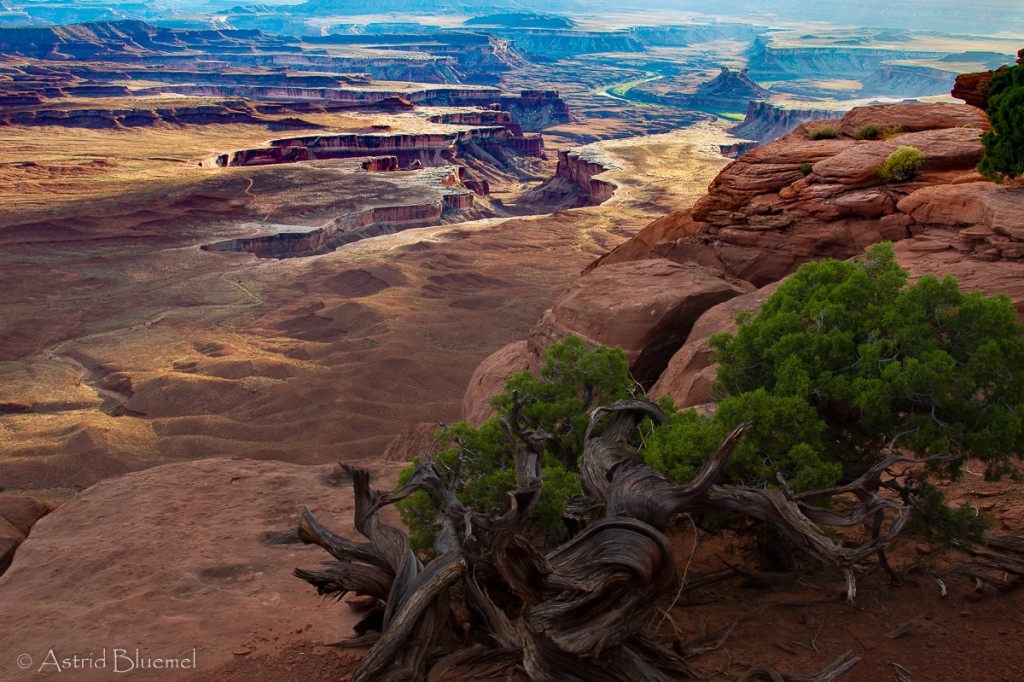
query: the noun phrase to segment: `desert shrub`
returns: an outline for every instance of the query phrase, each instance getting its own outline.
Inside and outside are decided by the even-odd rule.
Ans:
[[[991,478],[1015,471],[1024,447],[1024,336],[1010,299],[962,292],[954,279],[927,275],[908,287],[906,273],[894,261],[892,244],[879,244],[855,262],[828,260],[804,265],[769,297],[755,317],[741,316],[738,333],[715,335],[711,340],[719,366],[719,406],[710,418],[690,410],[671,414],[672,423],[648,435],[643,455],[647,463],[683,483],[693,479],[705,458],[734,426],[749,419],[754,425],[735,448],[725,471],[727,482],[758,487],[777,487],[780,474],[795,491],[817,490],[851,480],[880,459],[894,436],[901,451],[920,457],[938,456],[914,480],[909,493],[939,538],[979,536],[988,521],[970,510],[946,508],[939,490],[925,482],[928,475],[957,476],[966,456],[982,459]]]
[[[900,182],[910,179],[923,164],[925,156],[920,150],[909,146],[900,146],[886,158],[881,167],[878,168],[877,173],[885,182]]]
[[[989,80],[986,110],[993,129],[983,134],[982,139],[984,153],[977,170],[990,179],[1001,182],[1024,174],[1024,64],[1019,64],[995,75]]]
[[[898,125],[894,125],[888,126],[882,129],[881,133],[881,137],[883,140],[887,140],[897,136],[903,133],[903,126],[896,124]]]
[[[882,133],[882,129],[876,123],[867,123],[860,126],[851,134],[855,139],[862,140],[873,140],[879,138]]]
[[[808,130],[807,134],[809,139],[813,140],[832,139],[839,137],[841,131],[836,125],[830,124],[820,124]]]
[[[460,499],[466,506],[483,513],[506,511],[508,505],[507,492],[516,487],[513,447],[502,432],[499,420],[510,416],[515,394],[523,401],[520,413],[528,428],[551,435],[545,441],[545,457],[542,468],[543,491],[533,519],[538,524],[533,530],[552,540],[565,533],[561,517],[567,500],[581,491],[576,469],[589,419],[587,412],[590,408],[629,396],[634,385],[623,352],[617,348],[591,348],[575,336],[548,347],[540,377],[524,371],[506,381],[504,392],[491,401],[500,413],[476,429],[461,421],[439,434],[434,460],[440,470],[456,476]],[[440,496],[431,489],[413,494],[397,504],[402,520],[409,529],[412,546],[419,550],[431,547],[434,539],[434,518],[442,506]],[[398,486],[402,487],[411,479],[420,460],[415,461],[400,474]]]
[[[809,175],[813,169],[812,163],[806,161],[800,163],[799,168],[800,172],[805,176]]]
[[[1024,449],[1024,423],[1018,418],[1024,408],[1024,340],[1014,307],[1007,296],[987,298],[977,292],[963,293],[954,278],[928,275],[906,286],[907,274],[894,262],[892,244],[875,245],[857,262],[828,260],[803,266],[768,299],[757,316],[741,326],[736,335],[718,335],[710,339],[719,363],[719,389],[730,397],[764,389],[770,396],[798,398],[813,407],[824,427],[823,437],[830,459],[852,470],[877,460],[883,447],[899,433],[899,447],[918,456],[941,455],[950,457],[936,466],[945,473],[956,475],[965,456],[984,460],[988,475],[995,477],[1011,470]]]
[[[671,413],[671,424],[654,430],[646,440],[643,456],[647,464],[684,483],[694,478],[709,453],[714,451],[733,428],[743,421],[753,421],[755,425],[733,450],[727,465],[723,482],[760,487],[777,486],[777,474],[783,474],[792,489],[802,491],[830,487],[840,480],[841,466],[825,456],[824,426],[811,405],[797,397],[772,395],[763,388],[725,398],[719,402],[714,415],[705,418],[692,409]]]

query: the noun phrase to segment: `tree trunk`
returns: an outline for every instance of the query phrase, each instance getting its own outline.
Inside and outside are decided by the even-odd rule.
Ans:
[[[371,489],[367,472],[342,465],[351,476],[356,500],[355,526],[368,542],[354,542],[331,533],[304,509],[299,530],[301,539],[324,547],[335,560],[314,571],[296,570],[296,575],[310,582],[320,594],[342,595],[352,592],[381,600],[356,628],[359,634],[377,629],[381,634],[351,680],[437,680],[456,666],[521,665],[532,679],[546,682],[696,679],[683,657],[650,628],[656,613],[677,590],[677,569],[665,531],[681,514],[727,511],[773,526],[800,551],[843,572],[851,600],[855,594],[855,577],[863,562],[880,553],[908,520],[909,507],[878,496],[883,476],[893,464],[908,461],[892,454],[856,481],[841,488],[794,495],[782,480],[780,489],[758,489],[717,484],[731,451],[749,425],[740,425],[708,460],[692,482],[680,486],[644,464],[627,443],[641,419],[666,420],[658,408],[647,401],[630,400],[593,411],[592,425],[610,419],[601,437],[587,437],[580,475],[586,498],[566,511],[583,529],[563,544],[543,553],[520,532],[529,521],[541,489],[542,436],[519,429],[515,416],[502,427],[516,447],[517,488],[509,493],[509,510],[501,516],[480,515],[459,502],[456,478],[446,479],[428,456],[406,487],[392,495]],[[425,567],[410,550],[406,533],[377,519],[380,508],[425,487],[437,491],[444,501],[433,559]],[[853,548],[839,545],[817,525],[847,526],[875,520],[871,539]],[[861,506],[847,513],[811,506],[809,501],[838,495],[853,495]],[[847,654],[816,677],[790,678],[772,671],[766,679],[834,679],[857,661]]]

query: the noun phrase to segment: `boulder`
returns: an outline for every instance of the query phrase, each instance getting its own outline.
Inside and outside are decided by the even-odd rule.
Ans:
[[[594,345],[619,346],[624,350],[634,377],[640,383],[648,386],[656,380],[672,355],[685,341],[695,320],[710,307],[753,289],[748,283],[724,276],[718,270],[693,264],[679,264],[661,258],[607,265],[583,276],[544,313],[530,333],[529,352],[540,358],[548,346],[573,334]]]
[[[4,518],[24,535],[28,535],[32,526],[41,518],[54,510],[55,505],[45,501],[29,495],[6,493],[0,493],[0,517]]]
[[[688,238],[696,233],[702,225],[694,221],[689,211],[685,210],[672,213],[649,224],[632,238],[614,248],[593,262],[584,270],[584,274],[598,267],[624,262],[656,257],[652,252],[656,244]]]
[[[540,358],[531,354],[528,342],[522,339],[505,346],[486,358],[475,370],[467,388],[463,401],[463,419],[472,426],[478,427],[496,413],[489,400],[503,391],[506,381],[513,375],[526,370],[538,371],[540,366]]]
[[[33,525],[41,518],[53,510],[54,505],[29,495],[6,493],[0,493],[0,576],[6,571],[13,559],[15,550],[25,539]]]
[[[709,344],[710,337],[721,332],[735,333],[739,326],[736,322],[736,316],[742,312],[756,313],[765,300],[776,290],[781,282],[777,282],[751,292],[732,298],[709,309],[697,319],[685,343],[671,358],[666,368],[650,391],[650,396],[655,399],[664,396],[671,396],[679,409],[713,402],[712,387],[717,375],[716,367],[711,361],[712,351]]]
[[[197,670],[134,670],[127,678],[143,680],[193,679],[197,672],[210,679],[235,679],[222,673],[238,656],[265,656],[297,646],[336,642],[349,636],[360,616],[344,605],[320,598],[308,584],[291,575],[295,567],[316,568],[327,556],[319,546],[300,544],[295,531],[301,509],[307,505],[322,522],[349,538],[359,537],[352,526],[354,501],[351,489],[334,466],[303,466],[279,462],[218,458],[165,465],[103,481],[83,491],[38,522],[18,550],[8,571],[0,579],[3,608],[0,631],[5,653],[30,655],[35,665],[18,677],[12,663],[4,661],[2,679],[32,679],[51,648],[59,658],[106,654],[106,669],[75,668],[74,679],[87,682],[113,679],[113,647],[121,647],[146,659],[189,659]],[[366,461],[374,476],[373,485],[385,489],[393,485],[401,464]],[[390,506],[381,520],[398,522]]]
[[[967,107],[955,103],[941,102],[931,104],[909,103],[898,103],[857,107],[848,112],[843,118],[840,124],[841,131],[845,134],[850,135],[863,125],[874,124],[881,128],[898,126],[905,132],[912,132],[969,126],[983,130],[991,129],[985,113],[974,107]]]
[[[16,550],[25,539],[26,535],[5,519],[0,516],[0,576],[4,573],[10,565],[13,559]]]

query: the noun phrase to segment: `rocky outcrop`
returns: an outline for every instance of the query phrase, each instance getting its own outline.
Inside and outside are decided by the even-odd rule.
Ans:
[[[710,337],[721,332],[734,332],[739,328],[735,317],[741,313],[756,313],[765,300],[777,289],[779,283],[773,283],[755,291],[743,294],[712,307],[698,318],[682,347],[675,353],[649,393],[652,398],[671,396],[678,408],[692,407],[712,402],[714,398],[712,388],[717,376],[716,366],[711,362],[713,352],[709,344]]]
[[[515,374],[528,370],[539,371],[539,358],[531,354],[527,340],[514,342],[498,350],[484,360],[474,372],[467,387],[463,402],[463,420],[472,426],[478,427],[496,413],[490,404],[490,399],[503,391],[506,382]]]
[[[759,144],[755,141],[750,141],[746,142],[740,142],[728,144],[719,144],[719,152],[723,157],[730,158],[738,158],[756,149]]]
[[[520,124],[525,131],[539,131],[551,126],[575,121],[567,104],[556,90],[523,90],[518,97],[504,96],[499,100],[501,107],[512,113],[514,121]]]
[[[744,121],[728,131],[733,135],[757,141],[762,144],[772,141],[790,132],[800,125],[811,121],[840,119],[845,112],[819,109],[796,109],[771,103],[766,101],[759,100],[749,102]]]
[[[726,168],[711,185],[707,194],[693,206],[691,217],[700,226],[692,236],[656,243],[649,253],[679,262],[694,262],[722,269],[725,273],[761,286],[782,278],[804,261],[824,257],[850,257],[876,241],[901,239],[910,235],[914,219],[896,208],[903,198],[926,186],[952,182],[965,175],[981,179],[972,171],[981,156],[980,134],[988,125],[984,115],[975,108],[946,104],[925,105],[901,104],[853,109],[839,122],[839,138],[810,140],[810,133],[819,124],[807,123],[785,137],[749,153]],[[902,183],[885,183],[876,172],[890,153],[903,144],[913,146],[925,153],[925,162],[917,176]],[[870,122],[880,128],[899,126],[908,131],[886,140],[858,140],[849,136]]]
[[[684,342],[695,320],[711,306],[752,290],[748,284],[724,276],[717,270],[690,264],[680,264],[661,259],[652,259],[610,265],[595,270],[582,277],[545,312],[531,331],[528,348],[533,357],[541,358],[548,346],[571,335],[579,336],[590,344],[622,347],[629,362],[632,376],[642,384],[649,386],[656,380],[672,355]]]
[[[980,180],[975,182],[924,187],[908,195],[899,202],[897,209],[910,220],[910,229],[917,234],[942,234],[950,232],[956,235],[955,242],[949,245],[960,253],[991,261],[1024,259],[1024,188],[1018,185],[999,185]]]
[[[616,185],[610,181],[602,179],[598,176],[610,170],[619,168],[616,164],[594,150],[585,148],[574,148],[558,152],[558,164],[556,169],[555,182],[562,178],[580,191],[574,205],[576,207],[600,205],[614,196]]]
[[[0,634],[6,651],[29,655],[36,664],[20,678],[13,664],[4,664],[4,680],[31,679],[51,648],[60,656],[98,657],[106,651],[106,668],[74,668],[74,678],[88,682],[112,679],[114,647],[126,647],[130,658],[138,647],[143,658],[187,659],[198,671],[138,669],[125,676],[146,680],[187,679],[200,672],[212,679],[232,679],[218,671],[235,659],[288,647],[302,641],[335,642],[348,636],[359,615],[348,608],[324,604],[308,586],[290,575],[296,565],[317,565],[322,549],[299,542],[295,529],[304,504],[352,538],[353,499],[348,484],[334,477],[336,466],[302,466],[279,462],[220,458],[167,465],[103,481],[80,493],[40,521],[16,553],[12,566],[0,579],[4,605]],[[401,465],[371,460],[362,464],[374,472],[374,484],[388,489]]]
[[[988,130],[990,125],[986,116],[976,110],[952,103],[919,104],[907,103],[859,107],[855,108],[842,117],[841,130],[844,134],[851,135],[863,125],[871,123],[882,127],[889,126],[894,127],[903,132],[915,132],[967,127]]]
[[[389,155],[387,156],[369,157],[360,164],[362,169],[371,172],[393,172],[399,170],[398,157]]]
[[[5,572],[13,560],[15,551],[28,535],[31,529],[37,521],[51,512],[55,508],[52,504],[28,495],[0,493],[0,576]]]
[[[589,264],[583,274],[601,266],[649,258],[657,245],[691,237],[701,229],[701,224],[693,220],[689,210],[685,210],[672,213],[649,224],[636,235]]]
[[[750,78],[748,69],[734,71],[726,67],[721,67],[720,73],[710,81],[700,84],[690,99],[691,105],[699,107],[716,108],[732,106],[753,100],[761,100],[769,98],[769,92],[760,86]]]
[[[648,386],[652,397],[670,396],[683,408],[713,401],[712,386],[717,376],[708,339],[715,333],[735,330],[737,312],[753,312],[800,263],[825,257],[850,258],[876,241],[895,240],[897,260],[916,278],[928,273],[954,275],[965,289],[992,295],[1006,292],[1024,317],[1024,187],[1019,183],[996,184],[983,179],[974,169],[981,155],[980,135],[990,126],[982,111],[969,106],[948,104],[898,104],[854,109],[832,125],[836,136],[811,134],[821,122],[805,123],[781,139],[767,144],[726,167],[692,209],[664,216],[589,266],[582,277],[538,320],[525,348],[513,344],[487,360],[464,404],[464,413],[483,420],[488,414],[487,399],[513,371],[527,366],[536,372],[544,348],[570,334],[604,345],[620,345],[625,350],[635,377]],[[902,182],[883,183],[876,170],[897,147],[911,145],[926,154],[917,176]],[[864,139],[866,125],[888,131],[888,139]]]

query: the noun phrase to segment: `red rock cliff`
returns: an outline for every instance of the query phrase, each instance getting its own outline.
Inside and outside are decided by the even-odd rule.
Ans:
[[[694,207],[662,218],[591,265],[584,276],[541,317],[528,340],[501,349],[481,365],[467,390],[463,414],[478,424],[490,414],[487,401],[511,374],[526,367],[537,371],[545,346],[571,333],[595,343],[617,344],[625,348],[633,373],[657,395],[671,395],[683,407],[708,401],[715,375],[707,340],[713,333],[730,330],[737,310],[756,310],[778,282],[806,261],[826,257],[850,258],[875,241],[896,240],[897,259],[915,278],[929,272],[955,275],[967,289],[1009,294],[1020,312],[1024,307],[1024,183],[994,184],[973,170],[982,154],[980,135],[990,126],[983,112],[971,106],[950,104],[898,104],[853,109],[838,123],[839,135],[832,139],[811,140],[814,123],[804,124],[788,135],[753,151],[725,168]],[[896,148],[903,145],[917,147],[926,157],[916,175],[902,182],[884,182],[876,171]],[[888,139],[858,140],[852,134],[867,124],[902,131]],[[579,158],[565,157],[565,173],[587,183],[593,172]]]

